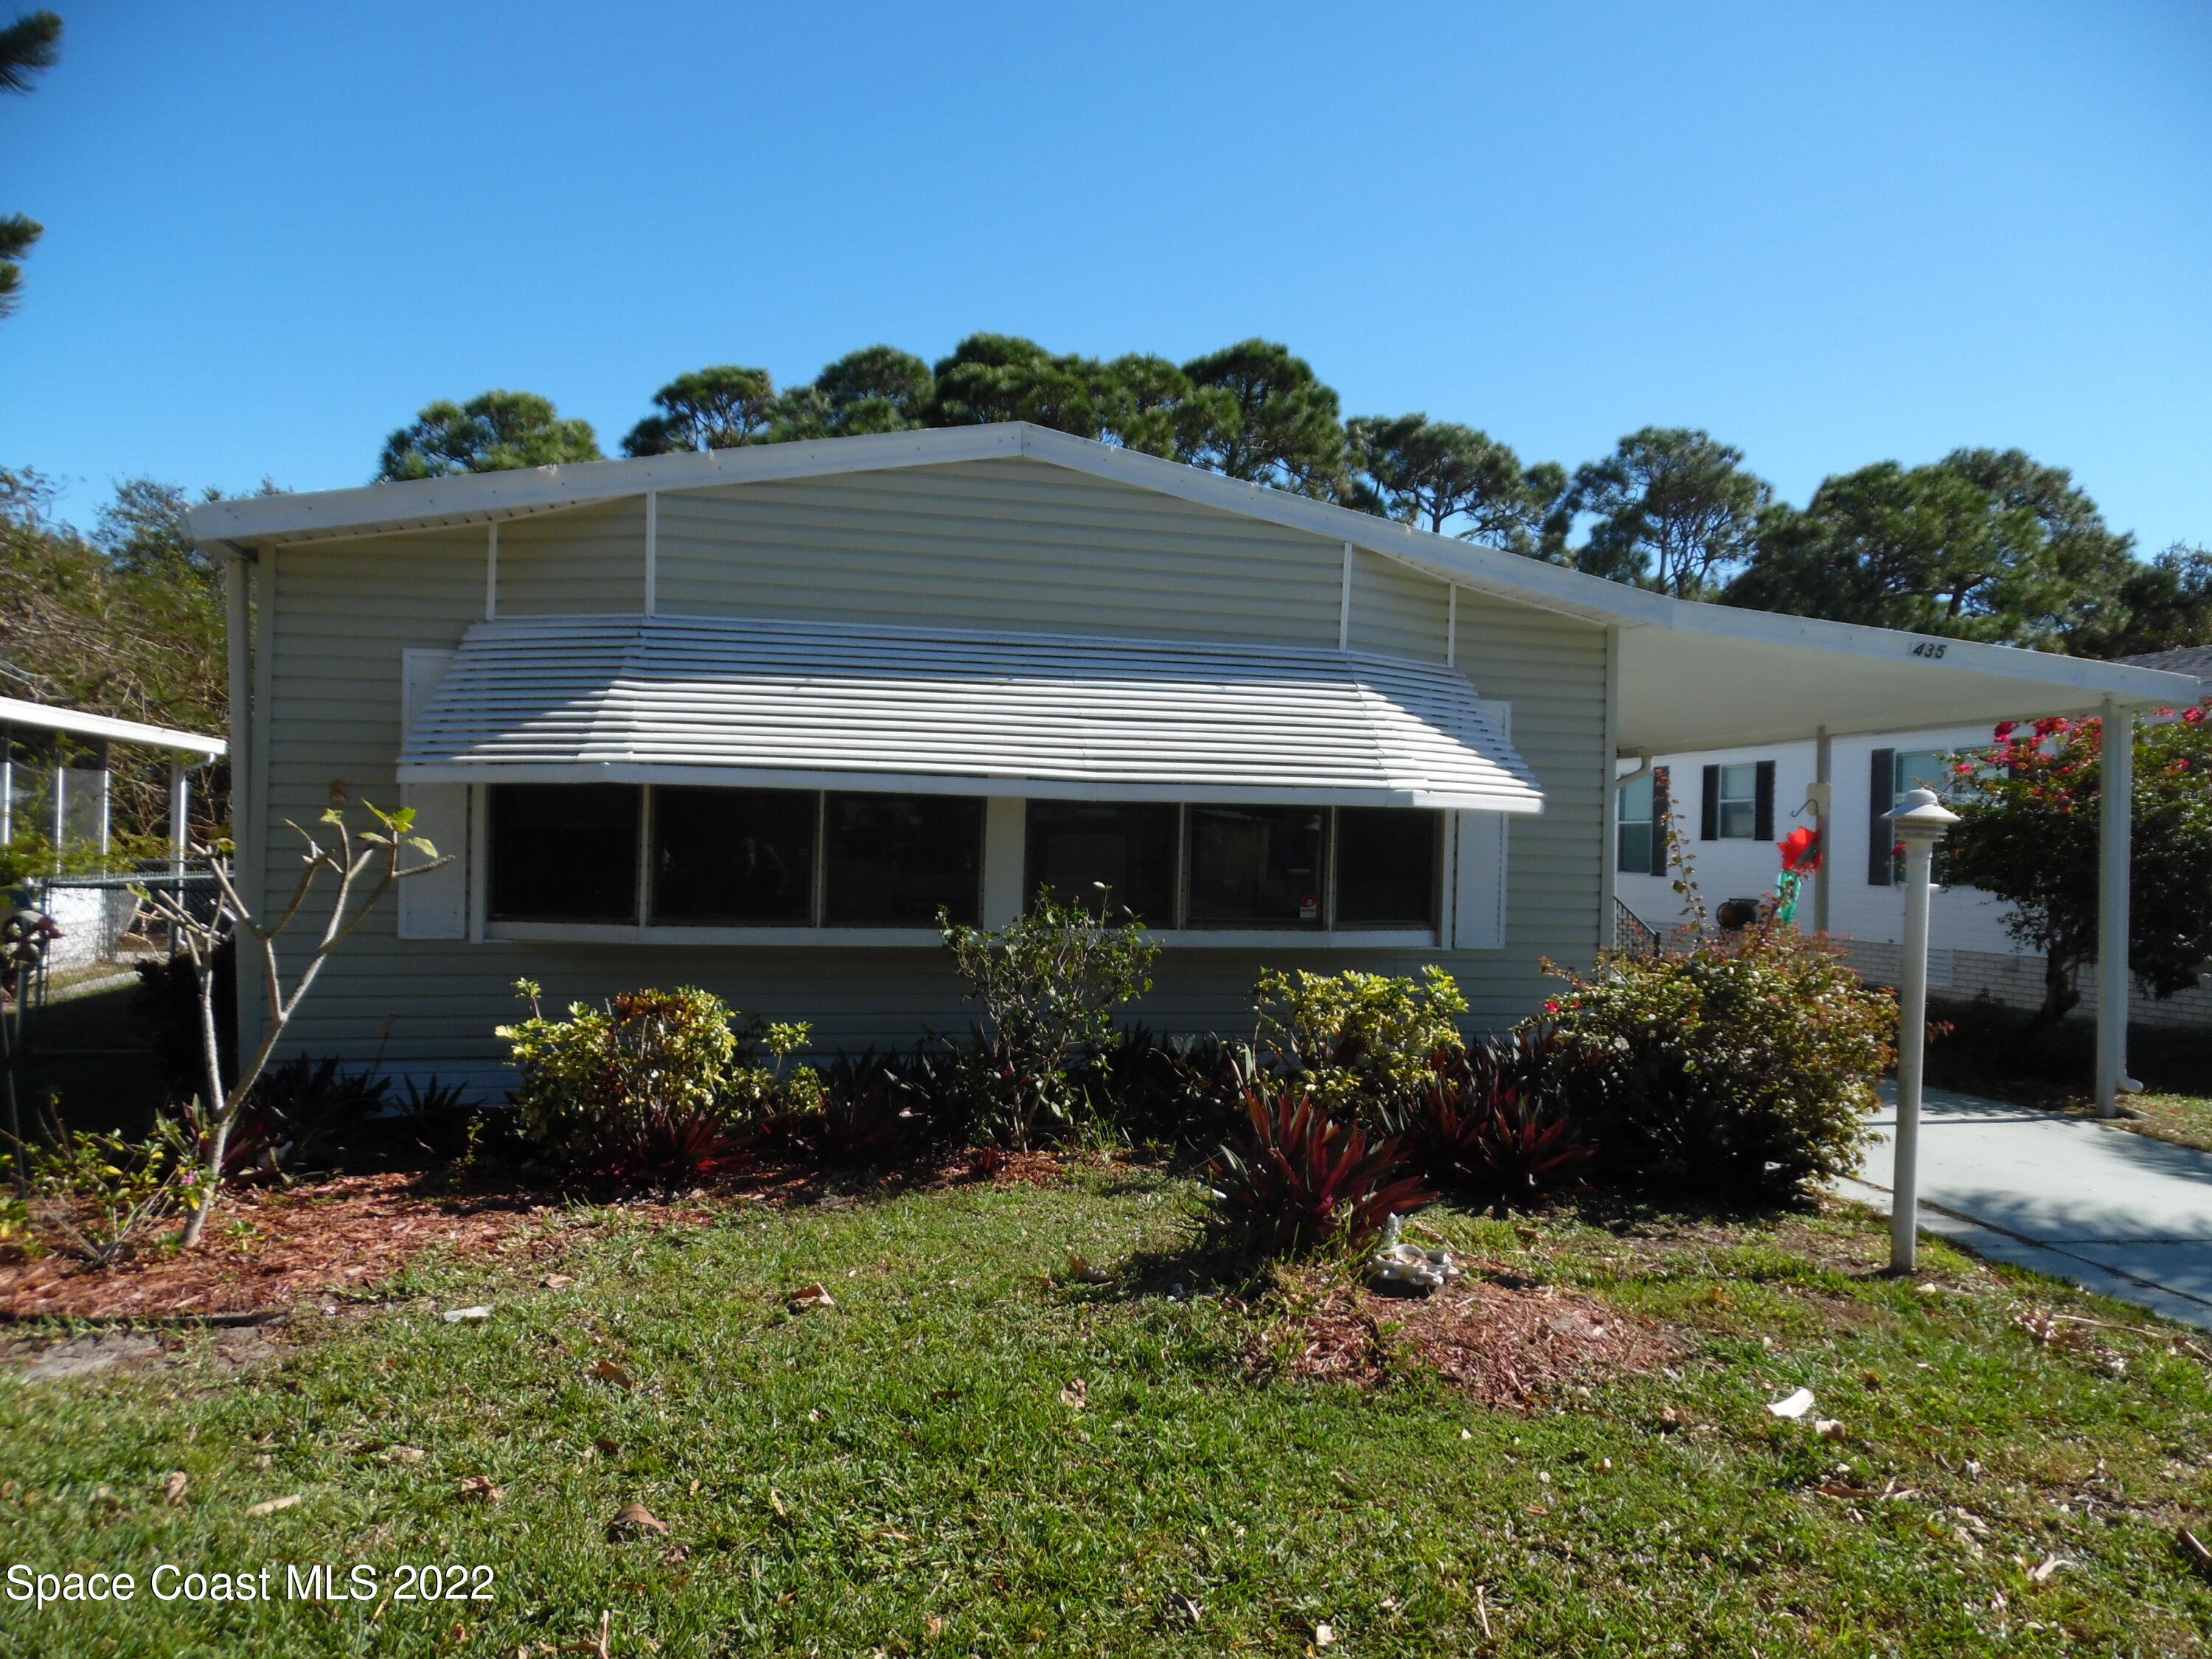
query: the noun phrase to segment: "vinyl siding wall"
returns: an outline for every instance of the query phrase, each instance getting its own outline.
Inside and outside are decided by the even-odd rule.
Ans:
[[[663,495],[658,499],[657,606],[664,614],[738,615],[1334,645],[1342,586],[1342,544],[1028,461],[1004,460]],[[502,1053],[490,1030],[515,1014],[514,979],[538,979],[552,1006],[645,984],[702,984],[750,1013],[812,1021],[820,1049],[910,1042],[925,1029],[960,1032],[972,1018],[938,949],[684,946],[399,940],[389,898],[326,971],[287,1039],[286,1050],[478,1073]],[[1461,592],[1456,662],[1482,695],[1512,702],[1514,738],[1547,791],[1547,813],[1511,828],[1509,948],[1501,951],[1326,951],[1286,939],[1283,950],[1178,949],[1162,955],[1153,991],[1128,1012],[1158,1030],[1246,1030],[1250,983],[1261,966],[1405,970],[1440,959],[1466,986],[1478,1028],[1507,1024],[1541,998],[1538,957],[1587,962],[1597,944],[1601,911],[1607,640],[1603,629]],[[297,842],[283,820],[312,823],[339,781],[352,799],[396,802],[402,649],[451,647],[483,610],[486,532],[472,530],[398,536],[264,554],[261,576],[271,628],[263,863],[273,895],[295,878]],[[635,613],[643,603],[641,501],[502,526],[499,614]],[[1446,588],[1393,562],[1362,552],[1354,561],[1352,647],[1437,662],[1445,653]]]

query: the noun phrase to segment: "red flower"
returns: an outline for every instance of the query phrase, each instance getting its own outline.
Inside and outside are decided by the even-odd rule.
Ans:
[[[1545,1012],[1554,1014],[1559,1012],[1561,1006],[1558,1000],[1546,1000],[1544,1006]]]
[[[2184,713],[2181,718],[2185,723],[2194,725],[2203,723],[2206,717],[2206,709],[2202,704],[2192,708]]]
[[[2002,743],[2009,741],[2017,723],[2008,720],[1998,723],[1994,729],[1994,738],[1996,741]]]
[[[1784,872],[1796,872],[1811,870],[1818,866],[1817,832],[1809,827],[1801,825],[1778,846]]]

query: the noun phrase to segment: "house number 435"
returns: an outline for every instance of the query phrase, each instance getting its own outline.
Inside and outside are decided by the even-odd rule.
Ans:
[[[1916,657],[1935,659],[1943,658],[1947,649],[1946,642],[1922,641],[1911,647],[1911,654]]]

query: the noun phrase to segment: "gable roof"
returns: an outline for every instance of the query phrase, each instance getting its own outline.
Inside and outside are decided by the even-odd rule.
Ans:
[[[250,556],[261,548],[505,520],[645,494],[981,460],[1024,458],[1361,548],[1478,592],[1620,630],[1616,745],[1622,750],[1708,748],[1808,735],[1822,725],[1834,733],[2089,710],[2107,698],[2140,706],[2194,697],[2190,681],[2153,669],[1680,599],[1093,441],[1018,422],[852,437],[447,477],[316,493],[231,499],[192,507],[189,526],[201,544]]]
[[[2188,674],[2212,688],[2212,644],[2130,656],[2118,659],[2128,664],[2176,673]]]

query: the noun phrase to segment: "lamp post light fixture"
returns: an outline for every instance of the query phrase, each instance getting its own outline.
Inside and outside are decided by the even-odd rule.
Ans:
[[[1897,1072],[1897,1110],[1893,1185],[1891,1272],[1904,1274],[1914,1270],[1917,1251],[1917,1169],[1926,1023],[1927,969],[1932,859],[1935,848],[1959,816],[1942,806],[1933,791],[1917,787],[1905,793],[1897,808],[1886,816],[1904,848],[1905,864],[1905,916]]]

